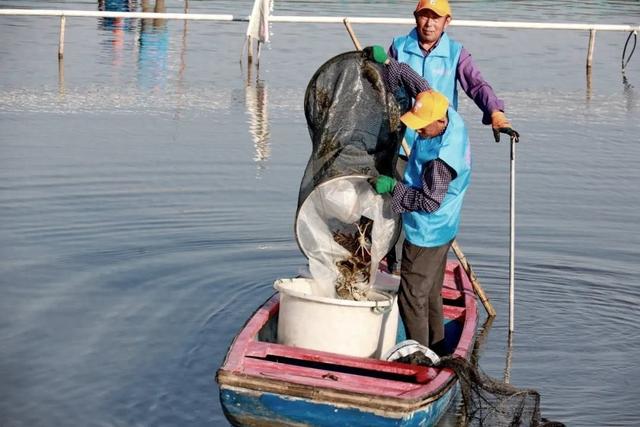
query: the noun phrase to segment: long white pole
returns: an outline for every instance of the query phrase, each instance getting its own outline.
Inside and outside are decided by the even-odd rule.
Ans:
[[[515,149],[516,142],[512,137],[511,141],[510,164],[510,252],[509,275],[509,333],[514,332],[514,305],[515,283],[515,208]]]
[[[70,10],[18,9],[0,9],[0,15],[31,16],[56,16],[95,17],[149,18],[160,19],[175,19],[220,21],[249,22],[249,16],[237,16],[225,14],[166,13],[128,12],[102,11]],[[640,25],[579,24],[575,23],[556,23],[487,21],[463,20],[454,19],[450,25],[457,26],[499,28],[519,28],[538,29],[573,30],[622,31],[627,32],[640,30]],[[273,22],[300,23],[330,23],[343,24],[345,16],[280,16],[270,15],[269,20]],[[357,17],[348,17],[349,22],[353,24],[369,23],[374,24],[389,24],[396,25],[401,24],[414,25],[416,21],[412,18]]]

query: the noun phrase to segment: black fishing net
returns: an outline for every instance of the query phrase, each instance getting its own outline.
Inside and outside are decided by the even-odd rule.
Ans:
[[[476,427],[564,427],[563,423],[551,421],[541,417],[540,408],[540,395],[536,390],[530,389],[517,388],[507,383],[499,381],[488,376],[470,362],[460,357],[448,356],[442,357],[435,365],[430,358],[420,351],[410,354],[396,360],[400,362],[451,369],[455,372],[459,382],[462,398],[460,425]]]
[[[393,95],[386,88],[381,73],[382,66],[365,58],[361,52],[348,52],[332,58],[319,68],[308,85],[305,96],[305,114],[312,142],[312,151],[300,186],[295,227],[296,238],[303,253],[308,257],[311,273],[318,285],[326,285],[313,292],[323,296],[336,296],[333,284],[343,285],[354,299],[364,298],[369,283],[373,282],[379,261],[395,243],[400,229],[399,216],[392,214],[389,196],[377,195],[367,180],[381,174],[392,175],[400,141],[402,137],[401,110]]]
[[[496,380],[490,377],[466,360],[458,357],[443,357],[437,366],[454,370],[459,380],[463,403],[462,407],[465,426],[491,427],[504,426],[533,427],[563,427],[562,423],[549,421],[541,417],[540,410],[540,395],[536,390],[517,388],[507,383]]]
[[[393,95],[386,89],[381,73],[382,65],[366,59],[361,52],[347,52],[330,59],[318,69],[308,84],[305,95],[305,115],[313,146],[311,155],[301,183],[298,204],[298,209],[308,196],[316,187],[324,182],[340,176],[361,175],[375,176],[379,174],[392,175],[393,164],[402,136],[402,127],[400,120],[401,110]]]

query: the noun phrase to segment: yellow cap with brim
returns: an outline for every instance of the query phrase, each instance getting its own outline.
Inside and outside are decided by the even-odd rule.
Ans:
[[[448,0],[420,0],[417,5],[414,13],[417,13],[424,9],[428,9],[433,11],[440,16],[452,16],[450,6]]]
[[[415,130],[420,129],[446,116],[449,103],[447,98],[439,92],[431,90],[419,93],[416,98],[414,105],[411,110],[400,117],[400,119],[407,127]]]

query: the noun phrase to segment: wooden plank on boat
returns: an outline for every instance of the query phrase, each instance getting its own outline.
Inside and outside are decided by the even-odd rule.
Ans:
[[[414,381],[418,383],[425,382],[435,377],[437,371],[435,369],[417,365],[412,365],[376,359],[338,355],[338,354],[300,348],[272,343],[260,342],[250,342],[246,351],[246,357],[260,358],[279,357],[322,364],[375,371],[379,373],[387,373],[406,377],[406,381]]]

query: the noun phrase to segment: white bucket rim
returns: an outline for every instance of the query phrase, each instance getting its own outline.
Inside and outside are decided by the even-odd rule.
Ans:
[[[317,296],[294,290],[280,285],[286,282],[292,282],[296,280],[302,280],[309,281],[314,279],[304,278],[294,278],[292,279],[279,279],[275,281],[273,285],[275,289],[282,293],[303,299],[325,304],[334,305],[370,308],[380,307],[384,308],[389,307],[393,304],[394,296],[390,293],[373,288],[369,291],[369,295],[373,294],[382,296],[385,299],[377,300],[371,300],[359,301]]]

